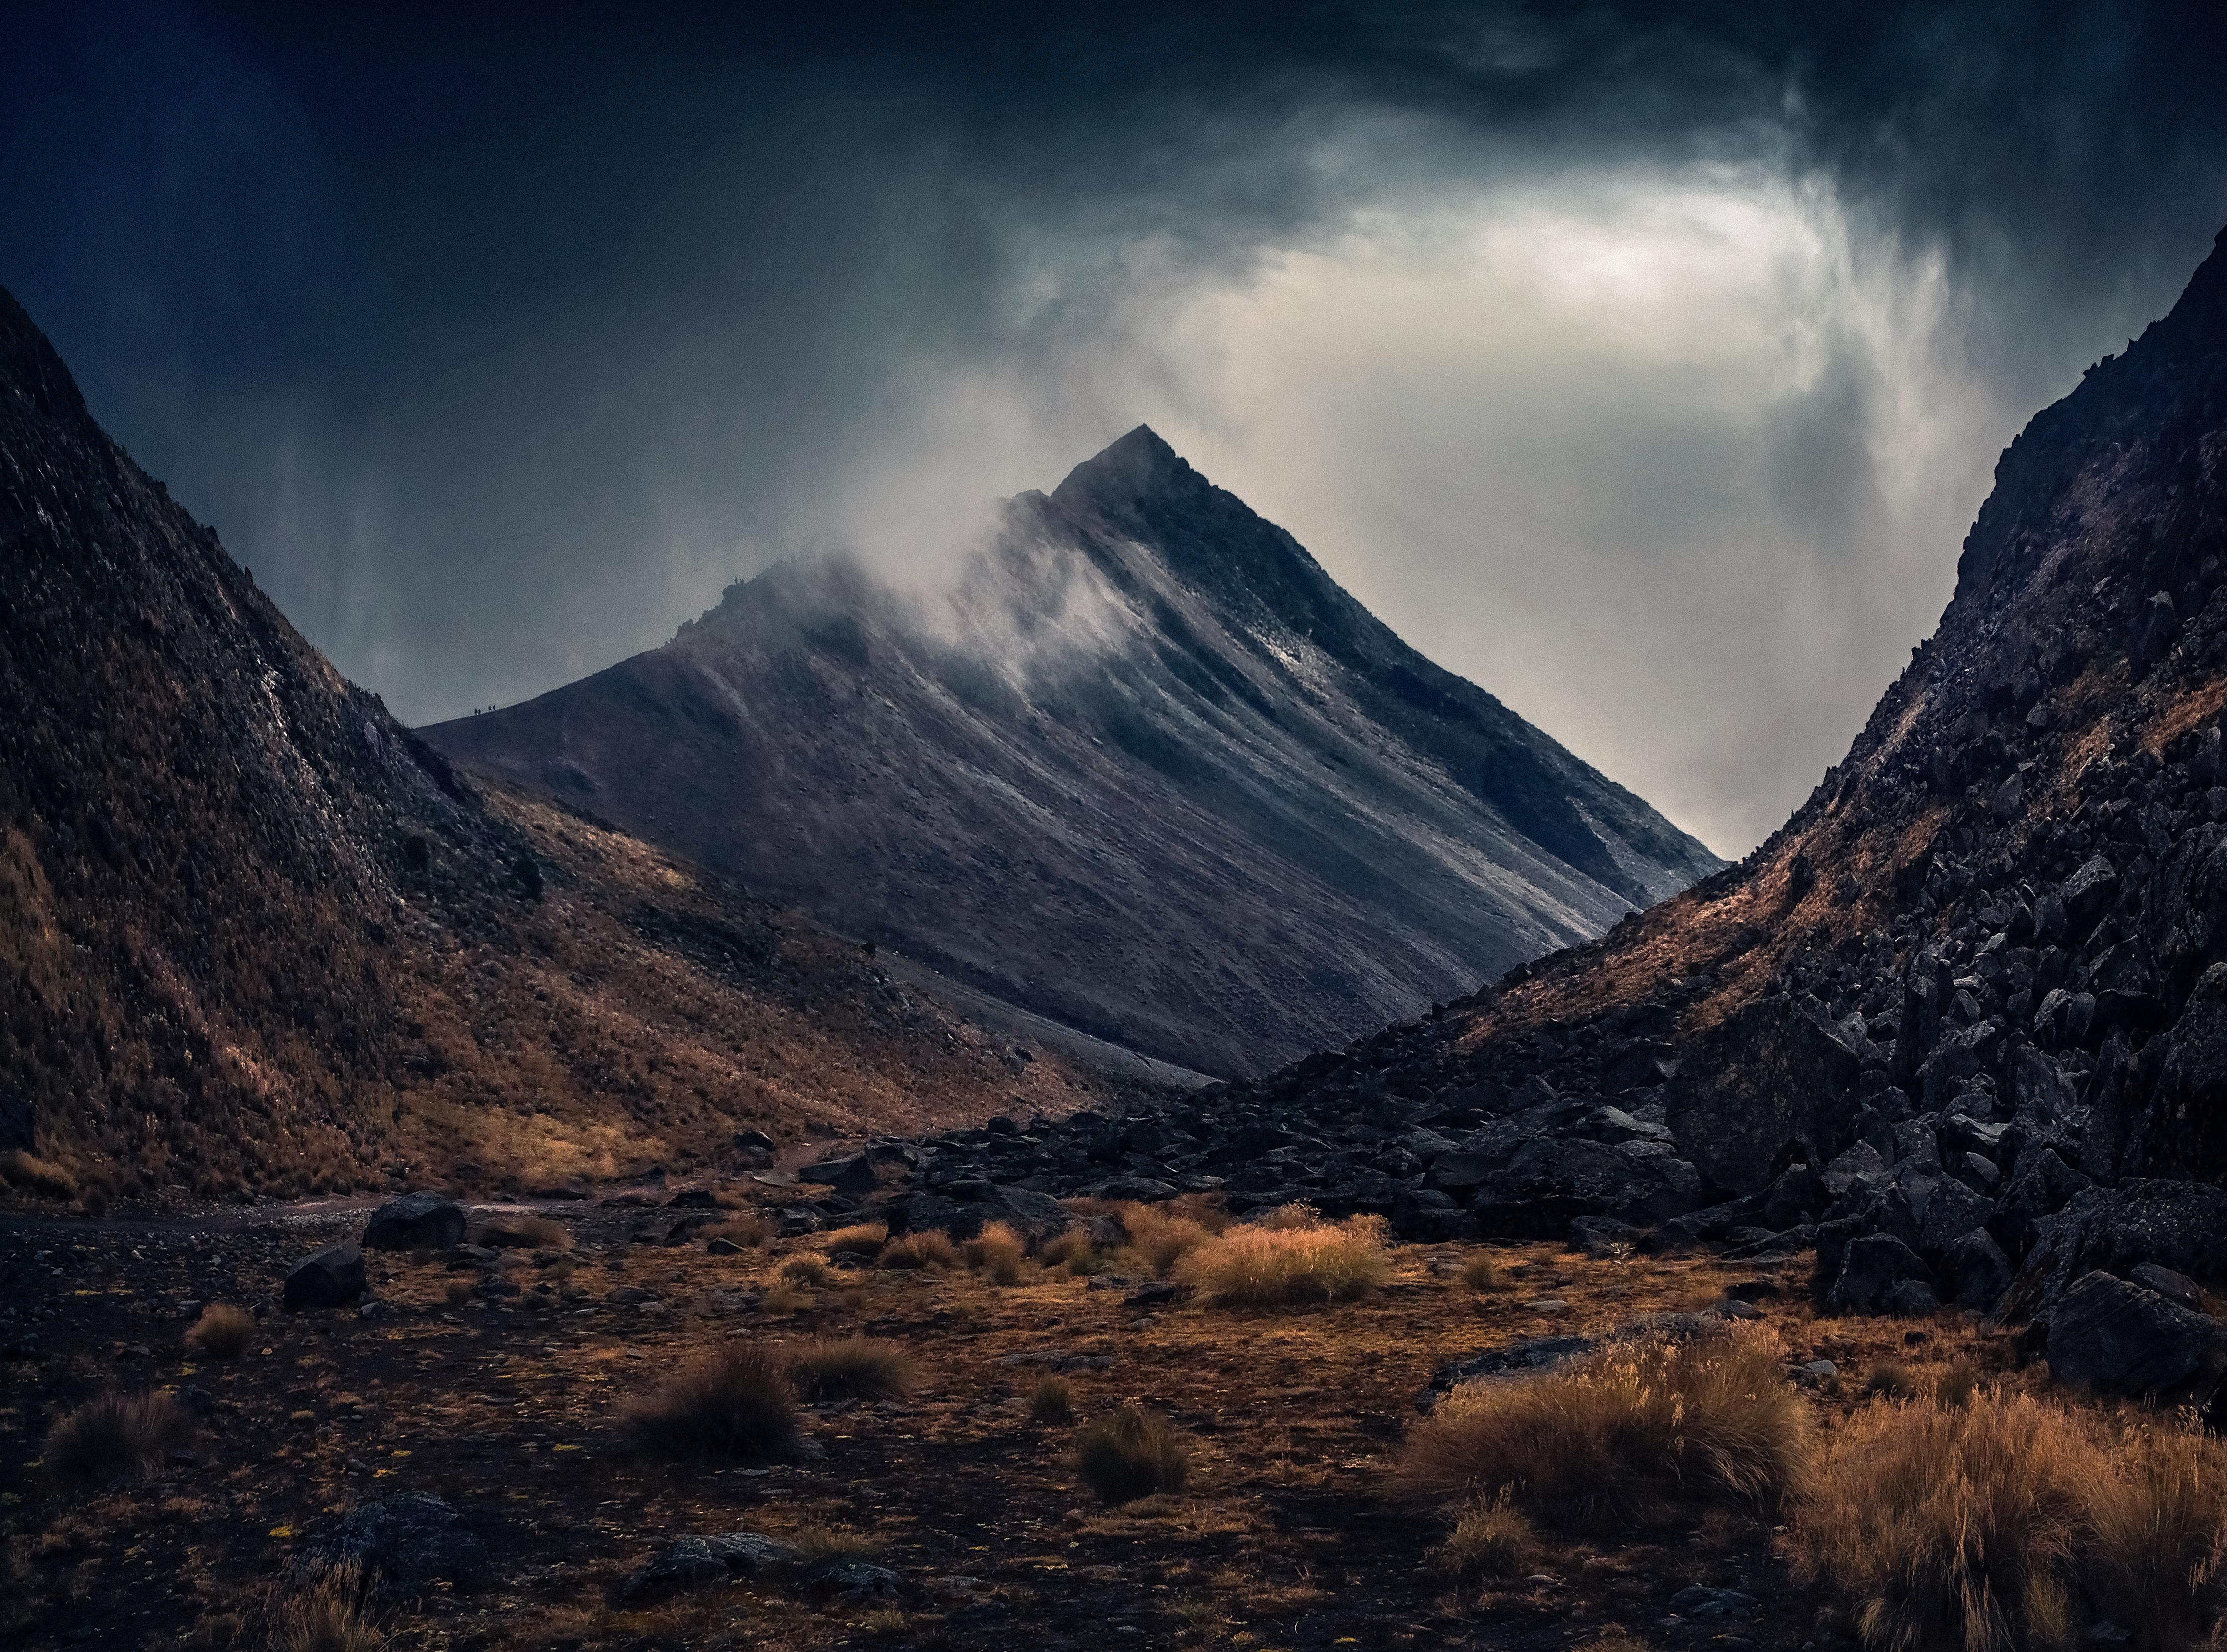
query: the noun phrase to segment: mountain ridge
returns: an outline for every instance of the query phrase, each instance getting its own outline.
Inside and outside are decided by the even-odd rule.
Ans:
[[[941,590],[906,596],[854,560],[782,564],[733,587],[668,644],[528,703],[424,730],[456,762],[606,814],[682,854],[1009,1002],[1154,1056],[1214,1074],[1253,1071],[1473,985],[1496,967],[1586,932],[1720,864],[1703,848],[1472,686],[1425,660],[1346,594],[1292,537],[1201,475],[1145,425],[1074,468],[1055,489],[1007,501],[994,535]]]

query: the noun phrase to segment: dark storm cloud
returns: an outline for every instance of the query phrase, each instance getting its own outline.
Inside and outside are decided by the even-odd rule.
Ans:
[[[413,719],[520,697],[660,641],[735,575],[828,535],[928,540],[960,530],[973,499],[1035,484],[1141,417],[1183,428],[1208,471],[1301,532],[1337,575],[1430,650],[1732,851],[1764,832],[1841,750],[1904,648],[1928,628],[1988,465],[2023,416],[2170,299],[2227,212],[2227,27],[2217,8],[1303,5],[662,9],[647,21],[587,7],[307,9],[148,4],[14,6],[0,26],[0,275],[49,329],[112,429],[227,539],[312,638]],[[1441,281],[1382,354],[1337,359],[1430,259],[1383,224],[1512,223],[1543,193],[1545,235],[1631,217],[1591,178],[1630,179],[1632,201],[1693,200],[1648,253],[1719,243],[1754,253],[1627,299],[1686,356],[1656,361],[1650,335],[1551,305],[1452,375],[1427,341],[1536,287]],[[1729,270],[1787,336],[1750,339],[1708,284]],[[1755,376],[1777,354],[1807,363],[1782,383]],[[1260,387],[1287,381],[1311,424]]]

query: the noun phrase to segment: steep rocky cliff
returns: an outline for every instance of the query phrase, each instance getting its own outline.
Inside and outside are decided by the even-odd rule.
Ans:
[[[1056,1059],[1017,1076],[1011,1052],[900,987],[854,947],[573,815],[482,793],[309,647],[218,544],[99,431],[54,352],[12,299],[0,293],[0,1174],[20,1189],[137,1195],[382,1184],[406,1165],[482,1180],[555,1181],[730,1153],[737,1130],[926,1124],[1039,1095],[1056,1107],[1079,1100]]]
[[[909,593],[845,563],[784,565],[741,586],[667,646],[524,705],[425,730],[431,743],[472,769],[564,797],[674,852],[997,996],[1101,1036],[1210,1074],[1255,1073],[1472,988],[1510,965],[1591,934],[1720,865],[1704,849],[1475,686],[1422,659],[1340,588],[1294,539],[1200,475],[1143,427],[1077,468],[1051,495],[1023,494],[953,589]]]

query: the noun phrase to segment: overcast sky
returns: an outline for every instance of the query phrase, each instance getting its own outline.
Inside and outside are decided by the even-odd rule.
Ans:
[[[104,423],[243,559],[306,634],[411,722],[523,698],[663,641],[734,578],[814,545],[855,542],[897,564],[941,557],[995,496],[1041,486],[1139,421],[1299,539],[1389,623],[1727,854],[1744,852],[1808,793],[1937,616],[1998,453],[2029,416],[2170,303],[2227,217],[2227,9],[2210,5],[1487,6],[1370,3],[877,8],[668,8],[623,24],[568,6],[319,8],[13,2],[0,17],[0,277],[56,341]]]

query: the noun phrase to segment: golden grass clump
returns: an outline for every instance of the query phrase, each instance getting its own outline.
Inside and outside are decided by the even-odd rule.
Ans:
[[[960,1253],[947,1234],[936,1229],[928,1229],[905,1234],[890,1242],[881,1252],[879,1261],[882,1267],[903,1270],[946,1270],[960,1266]]]
[[[184,1341],[195,1352],[208,1358],[222,1361],[235,1359],[244,1352],[256,1329],[254,1317],[246,1311],[230,1304],[213,1304],[205,1307],[193,1325],[184,1333]]]
[[[1166,1419],[1130,1404],[1084,1426],[1075,1439],[1075,1463],[1082,1479],[1101,1502],[1114,1506],[1158,1493],[1180,1491],[1189,1481],[1190,1464],[1188,1446]]]
[[[1190,1250],[1177,1265],[1175,1273],[1205,1305],[1269,1307],[1349,1301],[1368,1294],[1383,1281],[1389,1271],[1383,1219],[1375,1215],[1356,1215],[1341,1222],[1326,1222],[1303,1206],[1290,1206],[1267,1222],[1235,1227]],[[1286,1212],[1305,1212],[1303,1216],[1286,1219]]]
[[[763,1214],[752,1211],[742,1213],[702,1230],[705,1240],[722,1239],[745,1249],[762,1248],[775,1236],[772,1225]]]
[[[827,1284],[831,1276],[826,1262],[815,1254],[794,1257],[785,1262],[780,1271],[780,1278],[794,1285],[812,1288],[820,1287]]]
[[[1048,1238],[1038,1246],[1037,1257],[1048,1267],[1062,1267],[1072,1276],[1082,1277],[1103,1270],[1106,1264],[1098,1247],[1087,1231],[1076,1226]]]
[[[351,1562],[329,1567],[307,1587],[284,1597],[272,1611],[272,1644],[282,1652],[380,1652],[390,1644],[390,1636],[367,1616],[364,1604],[365,1585],[360,1569]]]
[[[1064,1376],[1050,1375],[1041,1378],[1035,1385],[1030,1395],[1030,1414],[1032,1420],[1041,1425],[1057,1426],[1071,1422],[1074,1417],[1073,1387]]]
[[[797,1391],[816,1400],[847,1398],[894,1398],[910,1391],[916,1376],[910,1355],[901,1345],[885,1341],[855,1336],[843,1339],[815,1339],[789,1352],[787,1363],[791,1382]]]
[[[871,1536],[846,1528],[810,1523],[797,1528],[791,1536],[791,1544],[798,1552],[801,1563],[807,1566],[831,1560],[858,1560],[880,1553],[884,1544]]]
[[[1479,1251],[1471,1253],[1464,1261],[1457,1276],[1463,1285],[1473,1292],[1483,1292],[1495,1288],[1500,1284],[1501,1277],[1498,1263],[1490,1253]]]
[[[1001,1285],[1018,1284],[1027,1253],[1026,1241],[1016,1228],[1001,1220],[986,1223],[978,1234],[965,1243],[961,1252],[968,1266],[982,1272],[991,1283]]]
[[[785,1361],[758,1343],[729,1343],[685,1368],[661,1387],[629,1408],[624,1419],[636,1445],[651,1454],[673,1457],[712,1457],[750,1462],[778,1461],[793,1455],[801,1438],[800,1417]]]
[[[1577,1531],[1609,1532],[1660,1517],[1675,1500],[1721,1499],[1767,1508],[1797,1486],[1809,1453],[1809,1419],[1806,1405],[1784,1378],[1777,1340],[1767,1333],[1743,1331],[1723,1336],[1616,1348],[1564,1370],[1522,1380],[1473,1382],[1458,1387],[1411,1432],[1396,1473],[1397,1484],[1408,1496],[1455,1503],[1507,1493],[1535,1517]]]
[[[22,1150],[10,1150],[0,1155],[0,1176],[9,1185],[49,1198],[65,1200],[76,1196],[80,1190],[75,1178],[66,1168]]]
[[[886,1226],[879,1223],[860,1223],[830,1231],[820,1235],[820,1244],[829,1255],[845,1254],[871,1260],[880,1253],[889,1236]]]
[[[2189,1422],[2112,1416],[2022,1394],[1979,1388],[1961,1402],[1933,1394],[1867,1405],[1834,1433],[1792,1525],[1796,1574],[1841,1593],[1868,1644],[1897,1652],[1943,1646],[1975,1652],[2016,1652],[2067,1645],[2090,1617],[2109,1617],[2145,1648],[2199,1645],[2227,1596],[2227,1445]]]
[[[1439,1570],[1458,1578],[1509,1579],[1522,1576],[1528,1570],[1536,1540],[1532,1524],[1504,1492],[1472,1502],[1460,1512],[1452,1532],[1431,1557]]]
[[[65,1480],[80,1483],[102,1483],[143,1471],[158,1463],[164,1453],[182,1441],[189,1429],[189,1420],[171,1394],[157,1391],[131,1393],[112,1391],[99,1394],[62,1416],[51,1429],[45,1444],[44,1461],[48,1470]]]
[[[1129,1235],[1131,1247],[1156,1276],[1165,1276],[1185,1256],[1214,1237],[1210,1229],[1195,1217],[1161,1206],[1137,1205],[1123,1209],[1122,1222]]]

